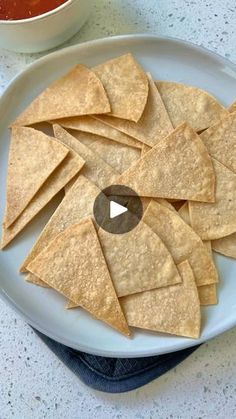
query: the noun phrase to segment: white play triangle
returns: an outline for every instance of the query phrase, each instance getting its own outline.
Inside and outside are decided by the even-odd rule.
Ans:
[[[129,210],[125,207],[121,205],[114,201],[110,201],[110,219],[112,219],[128,211]]]

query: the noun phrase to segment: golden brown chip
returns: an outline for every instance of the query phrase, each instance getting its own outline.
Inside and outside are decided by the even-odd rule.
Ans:
[[[65,187],[71,179],[74,179],[75,175],[81,170],[84,164],[84,160],[75,153],[71,151],[69,153],[63,161],[58,167],[50,176],[36,194],[18,218],[10,227],[6,228],[3,223],[3,228],[1,244],[1,248],[5,248],[23,229],[51,200],[59,191]]]
[[[216,199],[215,203],[200,203],[190,201],[189,204],[190,218],[192,227],[203,240],[213,240],[230,235],[232,233],[236,232],[236,175],[215,159],[212,159],[213,164],[216,177]]]
[[[101,228],[98,231],[98,235],[118,297],[131,294],[154,288],[162,287],[180,282],[180,278],[172,257],[161,240],[147,225],[140,221],[136,228],[125,234],[112,234],[107,232]]]
[[[53,126],[55,136],[58,140],[64,144],[69,147],[81,156],[85,161],[85,165],[81,173],[86,177],[92,182],[96,184],[100,189],[103,189],[110,185],[116,178],[118,174],[118,172],[104,161],[99,155],[79,141],[79,135],[75,138],[71,135],[68,132],[58,125]],[[84,136],[84,133],[80,134]]]
[[[66,128],[94,134],[104,137],[122,144],[125,144],[132,147],[141,148],[143,144],[137,140],[114,128],[96,119],[89,116],[80,116],[82,117],[67,118],[58,120],[53,122],[54,124],[57,123],[63,127]]]
[[[7,228],[15,221],[27,206],[43,184],[64,159],[69,152],[68,148],[65,147],[43,133],[31,128],[19,127],[13,127],[12,132],[8,164],[7,185],[7,200],[4,223]]]
[[[184,123],[164,139],[159,140],[158,144],[154,147],[116,180],[117,184],[124,184],[136,191],[139,196],[158,197],[181,200],[188,199],[199,201],[214,202],[215,196],[214,192],[215,176],[211,160],[206,149],[198,135]]]
[[[147,152],[151,150],[151,147],[147,146],[149,145],[143,144],[142,149],[141,157],[143,157]]]
[[[173,129],[172,125],[166,110],[159,93],[150,75],[148,75],[149,83],[149,92],[146,106],[144,110],[143,114],[137,124],[133,122],[107,116],[96,116],[100,121],[105,123],[110,126],[134,138],[139,141],[148,145],[152,147],[156,145],[159,139],[166,137]]]
[[[47,283],[43,281],[39,278],[30,272],[28,272],[25,278],[26,281],[35,285],[42,286],[40,287],[46,288],[50,288],[50,287]]]
[[[228,109],[229,112],[235,112],[236,110],[236,101],[232,103],[232,104]]]
[[[125,335],[130,335],[128,327],[113,286],[97,235],[91,219],[81,221],[79,224],[72,225],[59,235],[38,255],[36,259],[29,264],[28,270],[48,284],[66,297],[70,299],[88,311],[96,318],[105,322]]]
[[[31,125],[39,122],[68,117],[84,115],[105,113],[110,112],[110,105],[102,83],[93,71],[81,65],[77,65],[68,73],[54,82],[37,97],[19,116],[14,123],[14,125]]]
[[[136,148],[128,146],[127,145],[110,140],[107,138],[98,135],[82,132],[76,131],[72,131],[72,135],[76,137],[78,140],[91,149],[96,153],[106,162],[118,172],[122,173],[126,170],[136,161],[141,157],[141,149]]]
[[[218,274],[209,253],[198,235],[182,220],[177,211],[170,209],[166,206],[161,205],[157,202],[151,201],[143,217],[143,221],[159,236],[169,251],[173,258],[175,263],[178,264],[187,259],[193,271],[197,286],[209,284],[218,282]]]
[[[203,132],[200,136],[206,147],[210,155],[223,164],[229,169],[236,173],[236,112],[230,114],[215,125],[209,128]]]
[[[198,288],[198,292],[200,301],[200,305],[214,305],[218,303],[217,294],[216,284],[210,284],[210,285],[206,285],[199,287]]]
[[[93,207],[94,201],[100,191],[96,186],[83,176],[81,175],[73,186],[68,192],[50,219],[44,228],[41,234],[23,263],[21,267],[21,272],[24,272],[26,267],[49,243],[53,239],[66,228],[81,221],[84,217],[91,217],[93,213]]]
[[[141,157],[141,150],[136,148],[130,147],[126,145],[117,143],[113,141],[109,140],[105,138],[96,136],[96,140],[89,147],[95,152],[100,155],[101,158],[105,161],[118,172],[122,173],[126,170]]]
[[[228,112],[215,98],[205,91],[195,87],[185,85],[180,83],[164,81],[157,81],[156,84],[166,108],[173,125],[175,127],[184,122],[188,123],[195,131],[201,131],[216,123],[228,114]]]
[[[230,235],[222,238],[221,239],[213,240],[212,243],[212,249],[218,253],[219,253],[232,258],[236,258],[236,233],[234,233]]]
[[[129,53],[113,59],[112,59],[93,68],[93,70],[102,82],[109,99],[111,107],[111,115],[136,122],[140,119],[147,101],[148,91],[148,81],[145,73],[130,53]]]
[[[184,260],[178,267],[183,282],[174,286],[165,287],[128,296],[120,299],[127,321],[130,326],[151,330],[159,332],[194,338],[198,338],[200,333],[201,318],[199,297],[192,270],[188,262]]]

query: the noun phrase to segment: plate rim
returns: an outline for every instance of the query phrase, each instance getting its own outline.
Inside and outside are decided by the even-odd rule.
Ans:
[[[63,48],[53,52],[49,53],[29,64],[12,79],[2,92],[0,99],[0,107],[5,99],[14,89],[16,83],[20,82],[21,77],[26,75],[49,60],[63,55],[68,52],[79,51],[77,50],[97,46],[101,46],[105,43],[109,45],[115,42],[130,41],[138,40],[143,41],[167,41],[182,46],[189,47],[199,53],[200,52],[222,64],[229,67],[236,72],[236,66],[233,62],[217,53],[209,50],[202,46],[197,45],[191,42],[183,40],[179,38],[167,36],[160,36],[153,34],[138,33],[136,34],[120,35],[92,40]],[[13,309],[31,326],[52,339],[62,344],[81,351],[96,355],[110,357],[124,357],[128,358],[137,357],[145,357],[157,355],[158,347],[156,351],[153,349],[143,349],[141,353],[137,353],[131,348],[128,353],[117,350],[97,350],[80,343],[74,344],[62,336],[53,333],[42,327],[23,310],[25,309],[15,301],[0,287],[0,298],[5,302]],[[165,353],[169,353],[197,345],[205,342],[204,336],[197,340],[190,339],[187,343],[183,340],[183,345],[173,344]],[[207,341],[229,329],[236,326],[236,317],[227,324],[227,328],[224,324],[216,332],[208,333]]]

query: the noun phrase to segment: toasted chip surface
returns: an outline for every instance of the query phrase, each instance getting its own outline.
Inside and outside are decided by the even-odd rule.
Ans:
[[[170,209],[166,206],[164,206],[155,201],[151,201],[143,216],[143,220],[161,239],[166,246],[173,258],[176,264],[180,263],[184,260],[188,260],[193,271],[197,286],[214,283],[218,282],[218,274],[211,257],[198,235],[193,231],[191,227],[184,222],[177,212]]]
[[[99,135],[104,137],[115,141],[119,143],[128,145],[132,147],[141,148],[143,144],[137,140],[114,128],[106,124],[99,120],[89,116],[80,116],[82,117],[67,118],[61,119],[53,122],[58,124],[66,128],[94,134]]]
[[[112,59],[93,68],[94,73],[95,72],[102,82],[109,99],[111,107],[111,115],[137,122],[142,115],[147,100],[148,92],[148,83],[146,75],[139,64],[137,63],[132,54],[128,53],[119,57]]]
[[[194,338],[198,338],[200,333],[201,318],[199,297],[192,270],[187,261],[183,261],[178,267],[182,279],[182,283],[136,294],[125,297],[120,299],[127,321],[130,326],[152,330],[165,333]]]
[[[3,225],[1,245],[1,248],[3,248],[9,244],[23,229],[51,200],[59,191],[65,187],[72,178],[81,170],[84,165],[84,160],[75,153],[69,150],[69,153],[63,161],[58,167],[50,176],[36,194],[18,218],[10,227],[6,228],[4,224]]]
[[[214,305],[218,303],[217,294],[217,288],[215,284],[208,284],[210,285],[206,285],[198,287],[198,291],[200,303],[200,305]]]
[[[236,173],[236,112],[230,114],[215,125],[209,128],[203,132],[200,136],[206,147],[210,155],[223,164],[229,169]]]
[[[177,127],[180,123],[186,122],[196,131],[200,131],[218,122],[222,118],[226,116],[228,112],[215,98],[205,91],[195,87],[185,85],[180,83],[165,81],[157,81],[156,84],[174,127]]]
[[[215,203],[199,203],[191,201],[189,203],[190,218],[192,227],[203,240],[212,240],[227,236],[236,231],[236,219],[235,215],[236,211],[236,174],[231,171],[222,164],[213,158],[212,160],[216,177],[216,198]]]
[[[232,103],[232,104],[228,109],[229,112],[235,112],[236,110],[236,101]]]
[[[13,127],[9,155],[7,181],[7,200],[4,221],[6,227],[8,227],[16,220],[51,174],[59,165],[64,159],[69,152],[69,150],[61,144],[57,143],[55,140],[41,132],[31,128],[19,127]]]
[[[65,296],[90,312],[94,317],[105,322],[119,331],[126,335],[130,334],[127,324],[114,289],[106,263],[101,248],[96,231],[91,219],[81,221],[79,224],[72,225],[60,234],[38,255],[36,259],[29,264],[28,270]]]
[[[96,140],[89,147],[95,152],[99,154],[103,160],[104,160],[117,171],[120,173],[122,173],[126,170],[141,157],[141,150],[136,148],[130,147],[126,145],[117,143],[102,137],[97,136]]]
[[[100,192],[99,188],[83,176],[81,175],[68,192],[44,228],[41,234],[23,263],[20,271],[24,271],[26,267],[49,243],[53,239],[66,228],[73,224],[79,223],[84,218],[93,216],[93,206],[95,198]]]
[[[100,156],[88,147],[83,144],[79,141],[76,141],[79,139],[79,135],[77,135],[77,139],[70,134],[64,129],[58,125],[53,126],[55,136],[58,140],[64,144],[69,147],[77,153],[85,160],[85,165],[82,171],[83,175],[94,183],[101,189],[103,189],[108,186],[117,178],[118,172],[104,161]],[[84,137],[84,132],[80,134]]]
[[[166,137],[173,129],[173,127],[165,107],[158,91],[150,75],[148,75],[149,85],[149,90],[147,102],[142,116],[137,123],[107,116],[100,116],[96,117],[101,121],[114,128],[134,138],[139,141],[152,147],[158,143],[159,139]]]
[[[136,228],[125,234],[112,234],[107,232],[101,228],[98,231],[98,235],[118,297],[143,291],[149,289],[156,288],[173,284],[180,282],[181,280],[172,257],[159,237],[144,223],[140,221]]]
[[[110,111],[110,104],[102,84],[100,80],[93,71],[82,65],[77,65],[68,73],[53,83],[38,96],[19,116],[14,123],[14,125],[31,125],[39,122],[68,117],[83,115],[106,113]]]
[[[220,239],[214,240],[212,242],[212,249],[217,252],[224,255],[232,258],[236,258],[236,233],[234,233]]]
[[[206,201],[213,202],[215,198],[214,190],[215,184],[215,177],[211,159],[206,149],[198,135],[190,128],[185,123],[173,131],[167,138],[158,141],[160,142],[148,152],[117,179],[117,183],[126,185],[135,190],[140,196],[168,198],[173,199],[189,199],[199,201]]]

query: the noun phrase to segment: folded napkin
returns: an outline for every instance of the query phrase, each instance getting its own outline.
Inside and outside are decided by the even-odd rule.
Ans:
[[[109,393],[120,393],[130,391],[142,386],[159,377],[180,363],[199,347],[200,345],[189,348],[179,351],[163,355],[139,358],[111,358],[92,355],[72,349],[55,341],[35,330],[35,332],[44,342],[70,370],[79,377],[81,381],[90,387],[97,390]]]

